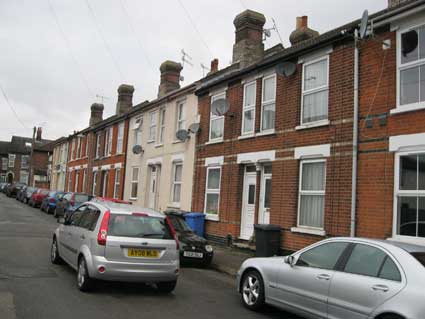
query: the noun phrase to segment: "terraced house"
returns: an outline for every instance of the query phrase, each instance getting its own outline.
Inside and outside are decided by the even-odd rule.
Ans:
[[[206,230],[209,238],[218,241],[248,241],[253,237],[254,223],[275,224],[281,227],[282,249],[295,250],[329,236],[365,236],[379,238],[393,237],[423,243],[424,206],[422,181],[424,174],[423,155],[424,139],[422,85],[422,21],[424,21],[424,1],[389,1],[387,9],[370,16],[366,38],[355,41],[355,34],[361,25],[358,20],[320,35],[309,27],[307,16],[297,18],[296,28],[290,35],[291,47],[283,48],[281,44],[264,51],[263,39],[265,19],[262,14],[248,10],[235,17],[235,42],[233,48],[233,64],[219,71],[216,60],[212,65],[212,73],[202,80],[196,92],[198,96],[201,129],[196,146],[196,159],[192,211],[205,211],[207,216]],[[228,111],[220,114],[219,109]]]

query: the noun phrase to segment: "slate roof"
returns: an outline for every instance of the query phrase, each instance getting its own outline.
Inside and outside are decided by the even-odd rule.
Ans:
[[[31,150],[31,147],[26,145],[28,143],[32,144],[32,138],[28,137],[16,136],[12,136],[11,141],[0,141],[0,154],[30,154]],[[54,141],[43,139],[40,141],[36,141],[35,150],[50,151],[49,145]]]

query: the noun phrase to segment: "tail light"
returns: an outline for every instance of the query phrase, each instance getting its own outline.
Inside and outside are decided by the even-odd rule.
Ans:
[[[174,239],[176,243],[176,249],[179,250],[179,243],[178,239],[177,234],[169,218],[167,217],[166,216],[166,221],[168,225]]]
[[[99,245],[105,246],[106,244],[108,229],[109,222],[110,216],[110,212],[109,210],[104,213],[99,230],[98,234],[97,241]]]

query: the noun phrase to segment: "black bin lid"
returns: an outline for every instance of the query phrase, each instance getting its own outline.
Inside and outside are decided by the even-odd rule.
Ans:
[[[255,224],[254,227],[256,230],[269,231],[279,231],[281,230],[281,226],[277,225],[267,224]]]

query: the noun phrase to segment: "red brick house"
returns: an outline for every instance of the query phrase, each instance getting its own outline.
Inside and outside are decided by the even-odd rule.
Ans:
[[[353,117],[356,103],[354,86],[355,60],[354,30],[359,27],[360,19],[321,35],[307,27],[307,17],[297,18],[297,29],[290,36],[292,46],[284,49],[280,45],[264,51],[263,40],[264,15],[247,10],[236,17],[233,23],[236,27],[232,66],[217,71],[217,62],[212,63],[212,72],[204,79],[196,92],[198,96],[201,130],[197,142],[192,211],[204,211],[207,215],[206,233],[210,239],[222,241],[226,239],[249,240],[253,234],[253,224],[269,223],[281,226],[282,248],[294,250],[329,236],[347,236],[351,235],[384,238],[397,236],[397,219],[404,223],[403,235],[416,225],[416,236],[402,236],[417,239],[422,221],[425,225],[425,207],[420,209],[425,193],[419,184],[425,174],[422,169],[423,157],[417,153],[406,159],[393,151],[425,148],[424,124],[425,108],[420,94],[419,75],[415,81],[417,88],[412,88],[408,79],[415,76],[402,72],[408,67],[415,67],[420,74],[421,64],[420,53],[414,58],[409,56],[406,66],[402,65],[399,51],[403,36],[402,30],[420,26],[419,21],[424,21],[423,1],[389,1],[389,8],[370,16],[374,27],[374,37],[370,36],[359,43],[359,121]],[[394,188],[394,180],[400,176],[412,183],[414,171],[417,177],[416,189],[407,190]],[[225,115],[213,114],[211,104],[220,99],[228,100],[229,110]],[[411,168],[400,173],[400,164]],[[353,184],[353,166],[358,170]],[[416,172],[412,168],[416,158]],[[358,138],[355,128],[358,123]]]

